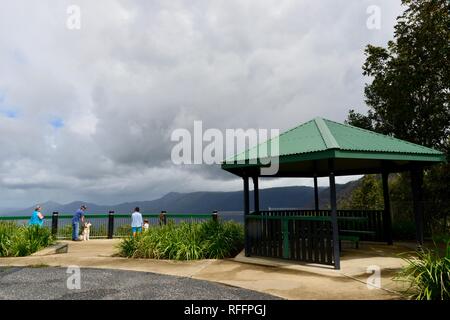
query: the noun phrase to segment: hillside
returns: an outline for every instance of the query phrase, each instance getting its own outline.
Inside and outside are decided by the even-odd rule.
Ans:
[[[191,212],[200,213],[208,213],[214,210],[223,211],[243,211],[243,198],[242,191],[235,191],[233,192],[215,192],[169,193],[162,197],[151,201],[139,201],[123,203],[115,205],[100,205],[78,201],[73,202],[66,204],[61,204],[51,201],[41,204],[44,214],[48,215],[55,211],[66,214],[71,214],[77,210],[81,204],[86,204],[88,208],[87,213],[101,214],[108,213],[111,209],[117,213],[130,213],[137,206],[141,208],[141,212],[159,212],[163,210],[170,212],[187,213]],[[290,187],[283,187],[260,189],[260,209],[277,208],[314,208],[314,188],[306,186],[292,186]],[[338,200],[349,195],[354,188],[358,185],[358,181],[353,181],[345,184],[337,185],[337,198]],[[329,206],[329,190],[326,186],[319,188],[319,200],[321,209]],[[30,207],[19,210],[6,212],[0,212],[1,215],[29,215],[33,211],[34,207]],[[253,192],[250,192],[250,201],[251,209],[253,209]]]

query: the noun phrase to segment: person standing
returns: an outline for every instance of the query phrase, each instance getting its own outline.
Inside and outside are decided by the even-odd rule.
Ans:
[[[82,226],[83,224],[84,226],[84,212],[86,211],[87,207],[83,205],[82,205],[75,213],[72,219],[72,240],[75,241],[82,241],[79,239],[80,221]]]
[[[132,222],[131,224],[133,236],[134,238],[138,232],[142,232],[142,228],[143,224],[142,216],[140,212],[140,208],[138,207],[136,207],[131,217],[132,218]]]
[[[43,214],[41,212],[42,207],[38,205],[33,212],[29,222],[29,225],[37,225],[41,227],[42,227],[44,218]]]

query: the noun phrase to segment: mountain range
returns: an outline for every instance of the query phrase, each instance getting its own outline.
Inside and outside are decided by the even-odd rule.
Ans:
[[[42,206],[44,215],[49,215],[53,212],[57,211],[61,214],[72,214],[83,204],[88,207],[87,214],[104,214],[110,211],[123,214],[132,212],[135,207],[140,207],[141,212],[150,213],[157,213],[163,210],[174,213],[209,213],[214,210],[223,211],[243,211],[243,191],[233,191],[231,192],[201,192],[181,193],[171,192],[158,199],[147,201],[139,201],[129,202],[113,205],[98,205],[94,203],[89,203],[81,201],[76,201],[66,204],[61,204],[56,202],[50,201],[40,204]],[[314,208],[314,188],[307,186],[292,186],[288,187],[280,187],[260,189],[260,209],[279,208],[301,208],[303,209]],[[359,184],[359,180],[355,180],[344,184],[337,184],[336,187],[338,201],[350,195],[353,189]],[[320,208],[326,208],[329,204],[329,187],[319,187],[319,200]],[[12,211],[1,211],[0,215],[10,215],[14,216],[23,215],[30,215],[33,211],[35,207],[31,207]],[[250,195],[250,203],[251,211],[253,208],[253,193],[251,190]]]

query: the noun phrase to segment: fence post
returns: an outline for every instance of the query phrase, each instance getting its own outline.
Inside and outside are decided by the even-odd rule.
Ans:
[[[216,210],[214,210],[212,214],[212,220],[216,222],[218,221],[218,211]]]
[[[160,226],[168,224],[167,223],[166,211],[161,211],[159,218],[160,222],[159,220]]]
[[[109,211],[108,220],[108,232],[107,237],[108,239],[112,239],[113,238],[114,226],[114,211]]]
[[[281,217],[282,229],[283,250],[282,255],[283,253],[283,258],[288,259],[289,259],[290,253],[290,249],[289,244],[290,246],[289,239],[289,219],[288,221],[286,217]],[[311,240],[309,239],[308,239],[309,241]]]
[[[51,231],[53,236],[55,236],[57,235],[58,223],[58,217],[59,213],[57,212],[53,212],[52,217],[52,227]]]

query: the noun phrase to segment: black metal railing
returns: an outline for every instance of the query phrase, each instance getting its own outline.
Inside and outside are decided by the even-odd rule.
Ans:
[[[94,239],[103,238],[108,238],[125,237],[131,235],[131,214],[116,214],[113,210],[106,214],[86,214],[84,218],[92,224],[90,231],[90,238]],[[144,220],[148,220],[150,226],[155,226],[166,225],[167,223],[194,222],[199,222],[211,220],[218,220],[219,216],[218,212],[214,211],[210,214],[200,214],[191,213],[187,214],[181,213],[167,213],[165,210],[158,214],[144,213],[142,215]],[[43,227],[51,229],[52,233],[58,239],[72,239],[72,215],[60,214],[57,212],[53,212],[50,219],[46,218],[44,220]],[[30,219],[30,216],[0,216],[0,222],[11,222],[17,225],[27,225]]]

